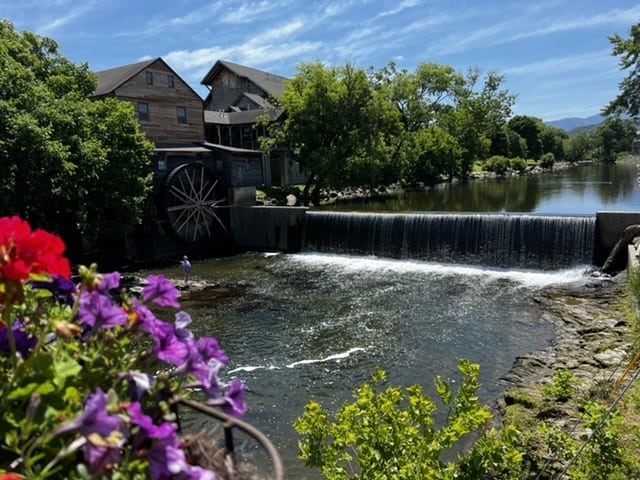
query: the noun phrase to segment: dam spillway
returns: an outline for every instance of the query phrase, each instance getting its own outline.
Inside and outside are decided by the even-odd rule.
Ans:
[[[594,249],[595,216],[562,216],[515,214],[486,214],[406,213],[398,214],[376,213],[353,213],[317,212],[307,211],[302,242],[304,251],[374,256],[448,263],[455,263],[504,268],[531,268],[547,270],[582,265],[592,265]]]

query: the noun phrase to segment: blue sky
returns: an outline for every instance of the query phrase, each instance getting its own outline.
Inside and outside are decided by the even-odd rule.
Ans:
[[[361,68],[380,68],[393,61],[401,68],[413,71],[420,62],[433,62],[452,66],[462,73],[475,66],[483,72],[495,71],[506,76],[503,86],[519,96],[513,109],[515,114],[532,115],[547,121],[568,117],[584,117],[596,114],[618,94],[618,84],[627,73],[621,71],[608,37],[618,32],[627,38],[631,25],[640,22],[640,3],[629,0],[511,0],[411,0],[389,1],[357,0],[318,1],[308,0],[236,1],[212,0],[0,0],[0,16],[11,21],[18,31],[30,31],[56,40],[65,56],[75,63],[88,63],[92,70],[98,71],[161,56],[186,81],[204,97],[207,91],[199,83],[217,59],[227,60],[288,77],[294,76],[299,63],[321,61],[329,65],[344,65],[347,61]]]

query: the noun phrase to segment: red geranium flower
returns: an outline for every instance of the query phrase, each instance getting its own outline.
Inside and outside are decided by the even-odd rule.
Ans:
[[[31,273],[47,273],[69,279],[71,275],[69,260],[62,256],[65,249],[65,244],[61,238],[40,229],[32,230],[28,223],[17,216],[0,218],[0,281],[25,281]]]

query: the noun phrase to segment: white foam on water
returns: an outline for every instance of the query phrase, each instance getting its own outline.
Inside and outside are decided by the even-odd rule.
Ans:
[[[589,266],[584,265],[552,271],[540,270],[506,269],[454,264],[448,264],[410,260],[400,260],[368,256],[360,256],[310,253],[303,253],[287,256],[291,262],[331,270],[335,273],[344,273],[371,272],[382,273],[386,271],[396,273],[413,273],[434,276],[447,276],[454,275],[483,278],[487,280],[509,280],[527,287],[536,288],[541,288],[554,285],[579,284],[589,280],[587,273]]]
[[[338,362],[350,356],[354,353],[360,351],[365,351],[365,348],[359,347],[355,347],[343,352],[339,353],[330,355],[326,357],[318,359],[307,359],[291,363],[285,367],[290,368],[295,368],[296,366],[309,364],[329,362],[330,361],[336,361]]]
[[[226,372],[230,374],[238,372],[250,372],[258,370],[277,370],[281,368],[276,366],[270,365],[272,366],[266,366],[262,365],[260,366],[248,366],[238,367],[228,372]]]
[[[314,359],[305,359],[291,363],[285,366],[285,368],[294,368],[301,365],[330,362],[332,361],[339,362],[357,352],[362,351],[366,351],[366,349],[361,347],[355,347],[343,352],[332,354],[324,358]],[[259,370],[278,370],[282,368],[274,365],[269,366],[263,365],[258,366],[241,366],[229,371],[228,374],[231,374],[239,372],[251,372]]]

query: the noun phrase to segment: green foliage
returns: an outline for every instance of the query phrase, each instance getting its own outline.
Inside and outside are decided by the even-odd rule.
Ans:
[[[605,405],[597,402],[589,402],[584,407],[583,419],[585,428],[591,433],[589,437],[585,436],[582,440],[587,442],[581,453],[575,466],[569,470],[570,478],[589,480],[621,480],[635,477],[629,475],[629,466],[623,456],[623,447],[616,428],[622,418],[617,410],[610,411]]]
[[[114,100],[92,101],[87,98],[96,88],[96,78],[86,65],[75,66],[61,55],[55,41],[26,32],[19,34],[7,20],[0,23],[0,163],[3,167],[3,180],[0,184],[0,215],[18,214],[36,225],[61,234],[71,249],[77,250],[81,237],[94,242],[100,240],[108,245],[129,226],[139,223],[150,187],[149,162],[153,146],[140,131],[131,106]]]
[[[522,173],[526,170],[527,166],[527,162],[525,159],[518,157],[514,158],[510,158],[510,168],[520,173]]]
[[[288,114],[282,124],[271,125],[268,138],[261,141],[264,148],[273,149],[280,145],[286,146],[296,160],[309,174],[309,181],[305,188],[305,195],[312,186],[339,187],[355,184],[377,184],[383,170],[388,148],[392,148],[395,136],[399,128],[399,113],[373,89],[365,72],[350,65],[340,68],[326,68],[321,62],[313,64],[301,64],[295,77],[287,83],[280,102]]]
[[[486,160],[484,163],[484,169],[487,171],[493,172],[497,174],[505,174],[509,170],[510,166],[510,161],[508,158],[498,155],[494,155]]]
[[[526,143],[528,156],[536,160],[540,159],[540,158],[543,153],[542,133],[546,127],[540,119],[533,117],[521,115],[512,117],[507,124],[508,128],[524,139]]]
[[[596,153],[596,157],[599,161],[615,163],[621,153],[627,153],[631,150],[631,146],[637,129],[637,122],[630,120],[625,120],[615,117],[608,118],[598,127],[593,135],[595,140]]]
[[[403,163],[403,177],[411,182],[417,182],[434,183],[442,175],[448,172],[451,177],[460,170],[460,164],[462,156],[462,150],[455,138],[442,129],[435,127],[430,127],[415,133],[413,137],[411,146]]]
[[[625,38],[618,34],[608,38],[613,46],[613,55],[620,57],[619,59],[621,70],[628,70],[628,75],[620,84],[620,91],[618,95],[604,110],[606,115],[626,113],[633,117],[640,117],[640,71],[639,67],[640,57],[640,23],[637,23],[630,28],[629,36]]]
[[[543,392],[544,394],[552,399],[559,401],[566,401],[573,398],[574,394],[575,386],[574,387],[575,378],[572,372],[568,370],[559,371],[554,374],[552,378],[552,384],[544,387]]]
[[[543,168],[548,169],[552,169],[553,166],[555,162],[555,157],[553,153],[549,152],[548,153],[544,153],[540,158],[540,166]]]
[[[582,161],[589,161],[593,159],[594,141],[592,134],[588,132],[582,132],[566,140],[564,145],[565,157],[566,160],[571,163],[576,163]]]
[[[475,450],[466,454],[459,452],[457,462],[447,461],[442,457],[452,449],[460,450],[461,442],[473,432],[477,432],[485,426],[491,417],[487,407],[481,406],[477,398],[479,366],[462,359],[459,366],[462,382],[457,392],[452,391],[450,383],[439,377],[435,381],[438,399],[448,410],[448,417],[442,426],[438,426],[434,417],[437,409],[436,403],[425,395],[421,386],[415,385],[402,389],[395,387],[382,388],[387,375],[382,371],[377,371],[370,382],[360,387],[355,394],[353,403],[343,405],[333,418],[316,402],[312,401],[306,406],[304,414],[296,420],[294,427],[303,439],[299,442],[302,459],[310,466],[320,469],[324,477],[331,480],[355,478],[380,479],[411,479],[422,478],[459,479],[474,479],[503,474],[503,478],[517,478],[522,455],[517,446],[518,432],[513,428],[505,430],[501,436],[492,430],[482,435]]]
[[[501,88],[503,77],[492,72],[481,79],[478,70],[471,70],[465,77],[449,66],[421,62],[414,72],[398,70],[393,62],[379,71],[365,72],[348,64],[344,67],[328,68],[319,62],[314,64],[301,64],[295,77],[287,83],[278,107],[288,112],[283,122],[269,125],[267,136],[261,138],[261,145],[268,153],[284,147],[309,174],[309,180],[305,188],[305,198],[321,187],[371,186],[396,182],[401,179],[411,182],[430,182],[442,178],[467,177],[475,161],[487,157],[491,143],[490,136],[504,125],[516,96]]]

